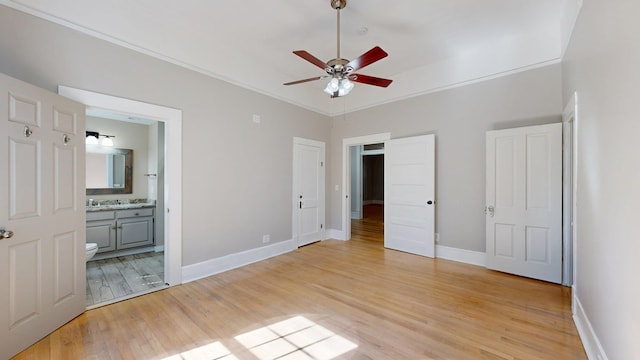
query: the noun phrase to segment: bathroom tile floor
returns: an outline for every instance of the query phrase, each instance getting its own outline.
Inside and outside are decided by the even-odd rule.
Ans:
[[[87,263],[86,302],[87,306],[110,302],[136,294],[146,292],[155,288],[164,286],[164,252],[148,252],[139,254],[123,256],[106,259],[90,261]]]

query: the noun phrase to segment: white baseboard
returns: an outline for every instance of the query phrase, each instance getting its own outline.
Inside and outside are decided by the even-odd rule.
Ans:
[[[484,252],[480,252],[450,247],[440,245],[436,245],[436,258],[446,259],[469,264],[480,266],[486,266],[486,260]]]
[[[342,240],[346,240],[346,237],[344,231],[335,229],[327,229],[326,231],[326,235],[327,239]]]
[[[286,253],[298,249],[295,241],[291,239],[258,248],[236,253],[194,264],[182,267],[182,284],[237,268]]]
[[[384,205],[384,200],[366,200],[362,202],[363,206],[366,205]]]
[[[160,252],[164,251],[164,245],[158,245],[154,247],[154,251],[156,252]]]
[[[573,319],[577,329],[586,353],[588,358],[592,360],[606,360],[608,359],[596,334],[577,296],[576,286],[572,286],[572,303]]]
[[[362,217],[361,212],[357,211],[353,211],[352,213],[351,211],[351,219],[362,219]]]

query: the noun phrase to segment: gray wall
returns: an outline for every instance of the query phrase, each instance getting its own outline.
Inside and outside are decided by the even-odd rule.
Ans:
[[[59,84],[181,109],[183,113],[183,266],[262,246],[262,234],[271,234],[271,243],[291,239],[292,142],[294,136],[329,142],[330,123],[327,117],[253,92],[97,39],[0,5],[0,72],[55,92]],[[252,114],[260,114],[263,122],[259,125],[252,122]]]
[[[563,62],[563,94],[566,102],[576,90],[578,94],[578,134],[577,257],[576,294],[609,360],[638,358],[640,351],[640,308],[638,304],[640,297],[640,237],[637,232],[640,215],[640,142],[637,137],[640,132],[639,110],[640,90],[640,28],[638,24],[640,1],[609,0],[605,1],[585,1]]]
[[[561,84],[561,66],[557,64],[483,82],[395,102],[333,118],[330,157],[331,170],[329,180],[332,189],[342,181],[342,139],[346,138],[390,132],[392,139],[432,133],[436,134],[436,232],[440,233],[440,245],[483,252],[485,248],[484,200],[485,196],[485,131],[490,130],[555,122],[560,122],[562,109]],[[331,191],[327,192],[330,209],[329,227],[336,229],[342,229],[341,192]]]

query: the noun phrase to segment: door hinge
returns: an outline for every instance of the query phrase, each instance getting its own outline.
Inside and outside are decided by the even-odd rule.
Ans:
[[[320,228],[323,229],[323,224],[320,224]]]
[[[322,160],[320,166],[323,167],[323,163]]]

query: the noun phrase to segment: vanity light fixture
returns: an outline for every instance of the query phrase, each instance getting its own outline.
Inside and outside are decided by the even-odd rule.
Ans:
[[[113,147],[114,145],[112,138],[115,136],[107,135],[103,135],[104,137],[101,142],[101,145],[104,146]]]
[[[100,134],[98,132],[90,131],[86,131],[86,135],[85,144],[88,145],[101,145],[107,147],[113,147],[114,145],[113,138],[115,138],[116,137],[112,135]],[[100,143],[98,139],[101,137],[103,138],[101,142]]]
[[[100,136],[98,132],[88,131],[86,131],[86,135],[85,144],[88,145],[98,145],[98,140],[99,136]]]

